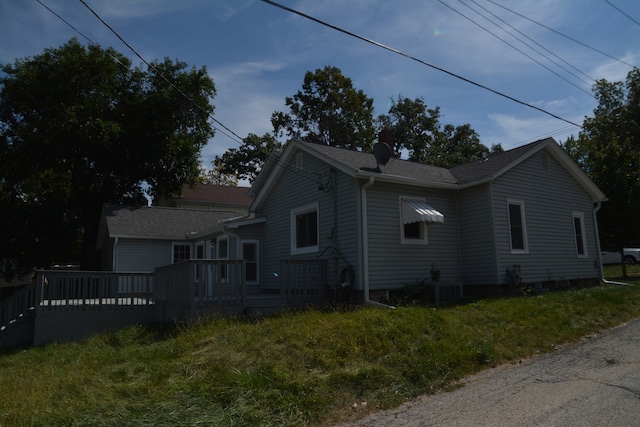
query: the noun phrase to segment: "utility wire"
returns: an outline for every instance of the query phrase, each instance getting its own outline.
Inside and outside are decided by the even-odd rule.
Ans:
[[[570,40],[587,48],[600,54],[623,64],[627,65],[632,68],[635,68],[635,66],[631,64],[595,48],[584,43],[574,38],[564,34],[539,22],[536,21],[524,15],[510,9],[492,0],[486,0],[489,2],[509,12],[529,21],[546,29],[554,33]]]
[[[595,82],[595,79],[591,77],[559,56],[536,41],[501,18],[497,15],[474,0],[469,0],[473,3],[506,25],[514,31],[521,35],[544,50],[576,71],[585,77],[592,82]],[[550,61],[557,65],[565,71],[573,75],[573,74],[568,71],[544,55],[542,55]],[[574,77],[578,77],[574,75]]]
[[[502,38],[473,20],[454,8],[447,4],[442,0],[438,0],[440,3],[461,16],[482,29],[506,44],[513,49],[522,54],[526,57],[560,78],[583,92],[590,96],[594,96],[592,94],[569,80],[526,53],[512,44]],[[493,24],[497,26],[497,24],[480,14],[468,5],[459,0],[462,4],[486,19]],[[532,48],[535,52],[539,54],[541,53]]]
[[[628,14],[626,13],[621,9],[616,6],[608,0],[603,0],[612,7],[635,23],[640,26],[640,22]]]
[[[151,69],[157,73],[160,77],[172,87],[182,96],[190,102],[197,108],[204,111],[205,110],[187,95],[174,83],[157,70],[152,64],[147,61],[121,36],[105,21],[83,0],[79,0],[88,10],[120,40],[141,60]],[[222,127],[240,141],[244,140],[233,131],[213,117],[211,114],[207,113],[208,117],[212,119],[216,123]],[[233,139],[231,136],[222,131],[220,132]]]
[[[543,113],[577,127],[581,129],[581,125],[575,123],[543,109],[530,104],[476,82],[447,70],[432,64],[398,50],[357,34],[333,25],[298,11],[269,0],[262,0],[263,2],[300,16],[342,33],[356,38],[404,57],[449,75],[514,102]]]

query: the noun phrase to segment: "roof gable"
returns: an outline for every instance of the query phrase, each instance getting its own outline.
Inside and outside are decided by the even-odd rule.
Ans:
[[[545,149],[557,160],[592,198],[594,202],[607,200],[605,196],[577,165],[552,138],[547,138],[520,147],[457,166],[449,169],[393,158],[378,172],[371,171],[376,165],[374,154],[296,140],[290,141],[282,152],[256,180],[260,185],[254,193],[255,199],[252,209],[256,208],[267,195],[281,173],[289,166],[295,164],[295,154],[300,151],[313,155],[333,167],[352,177],[366,179],[373,176],[378,181],[394,182],[400,184],[432,188],[459,189],[469,187],[493,180],[538,152]]]

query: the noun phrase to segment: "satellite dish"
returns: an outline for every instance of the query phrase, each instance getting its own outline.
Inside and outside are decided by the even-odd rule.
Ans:
[[[381,173],[380,165],[386,165],[394,154],[393,148],[394,144],[393,138],[393,134],[391,130],[386,129],[381,131],[378,135],[378,142],[373,146],[374,156],[376,160],[377,164],[376,168],[361,168],[364,170]]]
[[[379,166],[380,164],[385,166],[393,155],[392,149],[384,142],[378,142],[373,147],[374,151],[374,155]]]

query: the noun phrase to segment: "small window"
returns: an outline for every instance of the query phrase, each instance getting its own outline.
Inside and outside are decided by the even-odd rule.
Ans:
[[[318,203],[297,209],[291,211],[291,254],[303,254],[317,252],[319,249],[319,232]]]
[[[577,256],[581,258],[583,257],[587,257],[586,243],[585,240],[584,217],[583,212],[573,212],[573,225]]]
[[[176,263],[191,259],[191,246],[188,244],[173,244],[173,258],[171,262]]]
[[[528,253],[528,246],[525,215],[524,204],[523,200],[513,200],[509,199],[507,204],[508,206],[509,231],[510,235],[511,253]]]
[[[296,168],[299,169],[303,169],[304,167],[304,159],[302,151],[296,154]]]
[[[428,244],[427,224],[423,221],[414,221],[405,223],[404,217],[406,217],[404,209],[411,209],[411,206],[402,202],[415,200],[424,203],[424,199],[415,199],[400,197],[400,210],[401,232],[401,244],[413,244],[424,245]]]
[[[258,242],[252,241],[244,241],[242,244],[242,257],[245,262],[245,276],[247,283],[258,283]]]

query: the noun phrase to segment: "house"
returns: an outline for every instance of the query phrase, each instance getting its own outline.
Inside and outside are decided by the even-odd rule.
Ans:
[[[280,285],[281,260],[328,260],[327,286],[336,289],[347,286],[367,300],[373,295],[404,287],[431,277],[433,270],[441,281],[463,284],[466,292],[500,290],[523,283],[538,287],[598,282],[601,277],[596,213],[605,196],[553,139],[549,138],[448,169],[391,158],[383,167],[373,154],[292,140],[279,155],[272,156],[254,183],[251,194],[254,199],[248,216],[224,221],[194,236],[194,245],[209,244],[213,258],[248,259],[247,281],[264,290],[276,290]]]
[[[174,207],[184,209],[201,209],[219,211],[230,211],[247,213],[253,199],[249,194],[250,188],[241,186],[232,186],[209,184],[199,184],[193,187],[185,184],[182,188],[180,193],[168,198],[159,198],[156,202],[154,199],[154,206]]]
[[[281,152],[272,154],[251,188],[252,201],[248,213],[153,206],[147,207],[104,206],[97,245],[101,251],[103,272],[61,271],[37,271],[35,282],[0,304],[0,344],[32,342],[37,345],[53,341],[76,339],[107,328],[115,328],[142,321],[190,321],[210,312],[269,313],[288,307],[305,307],[331,297],[354,296],[365,302],[376,303],[389,292],[421,282],[433,287],[436,297],[440,289],[463,288],[466,295],[513,291],[523,285],[540,288],[599,283],[602,273],[596,214],[605,196],[553,139],[549,138],[448,169],[392,158],[390,148],[379,141],[371,154],[293,140]]]
[[[347,287],[367,300],[373,295],[404,287],[437,276],[441,282],[462,284],[466,292],[503,290],[520,283],[541,286],[599,281],[601,277],[596,213],[605,196],[553,139],[549,138],[448,169],[392,158],[382,166],[373,154],[293,140],[288,143],[283,151],[271,157],[256,180],[249,195],[253,198],[249,213],[241,216],[216,212],[157,208],[104,212],[110,243],[101,243],[106,269],[140,271],[186,258],[245,259],[247,284],[261,290],[276,291],[281,285],[281,261],[286,260],[326,260],[328,264],[327,286],[333,290]],[[157,227],[143,235],[139,227]],[[155,210],[154,219],[144,218]]]
[[[199,209],[184,209],[149,206],[134,207],[106,204],[103,208],[98,235],[97,247],[101,253],[101,270],[119,272],[153,272],[155,268],[189,259],[202,259],[208,257],[203,244],[194,245],[193,238],[199,231],[215,227],[220,221],[242,215],[238,212],[230,211],[211,211]]]

